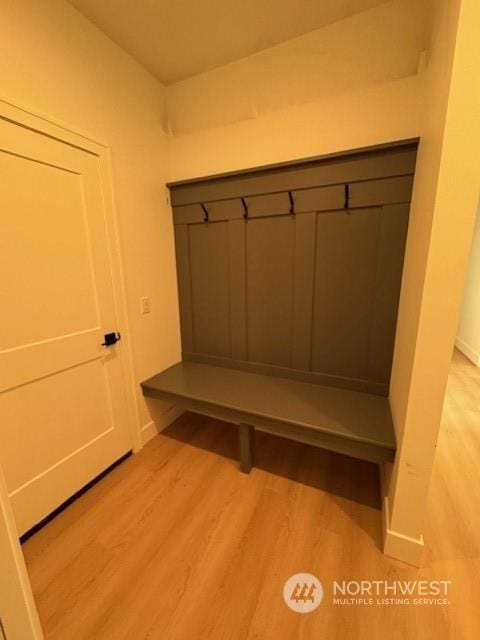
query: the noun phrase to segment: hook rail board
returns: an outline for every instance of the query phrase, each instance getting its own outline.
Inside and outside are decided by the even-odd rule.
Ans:
[[[172,206],[177,207],[193,203],[214,201],[338,184],[342,184],[349,181],[360,181],[414,174],[418,139],[410,139],[382,145],[338,153],[307,160],[282,163],[276,165],[170,183],[166,186],[170,189]]]

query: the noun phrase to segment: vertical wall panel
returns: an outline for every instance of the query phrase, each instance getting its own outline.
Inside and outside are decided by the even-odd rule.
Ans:
[[[231,343],[231,355],[233,359],[242,360],[247,360],[246,314],[246,222],[241,218],[240,220],[229,220],[228,225],[229,267],[230,301],[230,321]]]
[[[182,347],[182,352],[194,352],[194,345],[192,315],[192,307],[189,252],[188,229],[187,225],[177,225],[174,227],[175,237],[177,276],[179,297],[180,323],[181,327]]]
[[[294,230],[295,221],[292,216],[249,220],[247,224],[247,321],[248,357],[250,361],[272,364],[285,367],[291,366],[292,309],[293,299],[293,268],[295,235]]]
[[[370,343],[368,378],[375,381],[389,382],[395,335],[396,323],[400,291],[404,251],[408,224],[409,204],[387,205],[382,208],[378,262],[378,270],[374,290],[374,299]]]
[[[230,335],[229,286],[228,225],[227,221],[207,224],[195,224],[189,226],[190,265],[191,271],[193,324],[195,352],[225,357],[231,357]]]
[[[403,258],[417,144],[408,144],[406,148],[383,149],[374,153],[366,152],[237,175],[222,176],[172,187],[183,353],[192,359],[282,375],[381,393],[387,393],[392,359]],[[349,183],[349,214],[345,210],[345,183]],[[207,207],[209,222],[202,222]],[[246,202],[249,219],[244,220]],[[291,197],[296,205],[291,214]]]
[[[353,378],[366,379],[368,364],[368,354],[378,250],[380,208],[353,211],[349,214],[337,212],[318,214],[317,224],[312,353],[312,370],[322,373]]]
[[[295,369],[306,371],[310,370],[312,323],[315,252],[316,220],[317,214],[313,212],[295,216],[295,243],[293,293],[293,315],[292,338],[291,366]]]

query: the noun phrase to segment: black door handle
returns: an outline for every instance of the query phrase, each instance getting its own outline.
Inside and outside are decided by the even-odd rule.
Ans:
[[[101,346],[111,346],[117,343],[121,338],[121,334],[116,332],[112,332],[104,335],[105,342],[101,344],[103,345]]]

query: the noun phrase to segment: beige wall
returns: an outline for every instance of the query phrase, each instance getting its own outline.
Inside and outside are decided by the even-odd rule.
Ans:
[[[458,320],[465,272],[479,192],[478,150],[480,143],[480,50],[479,46],[480,4],[475,0],[435,1],[435,22],[429,67],[427,73],[427,99],[422,125],[422,142],[417,164],[401,298],[391,388],[391,402],[400,453],[395,464],[390,485],[390,527],[408,544],[420,544],[427,495],[443,403],[444,393]]]
[[[163,127],[164,89],[152,76],[68,4],[59,0],[2,0],[0,27],[0,96],[54,119],[109,145],[112,155],[114,187],[125,273],[127,298],[136,380],[140,381],[177,360],[180,355],[177,299],[171,214],[166,202],[163,183],[168,171],[167,137]],[[152,311],[150,315],[140,315],[139,300],[141,296],[151,296]],[[138,401],[141,426],[147,425],[151,419],[139,392]],[[167,407],[152,404],[153,413],[160,423],[165,417],[161,412]]]
[[[417,74],[422,52],[428,47],[430,23],[426,3],[422,0],[395,0],[218,69],[167,87],[167,112],[171,133],[171,179],[180,179],[295,159],[414,136],[419,133],[423,93],[423,76]]]
[[[475,230],[471,248],[467,277],[464,292],[464,296],[459,326],[457,333],[456,346],[473,362],[480,367],[480,206],[477,212],[477,217]]]

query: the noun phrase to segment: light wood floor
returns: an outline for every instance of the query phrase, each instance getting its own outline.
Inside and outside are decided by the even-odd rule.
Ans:
[[[257,466],[248,477],[236,469],[236,428],[198,416],[186,415],[115,470],[23,546],[46,638],[64,640],[157,640],[225,640],[408,639],[480,639],[480,372],[457,352],[454,357],[439,442],[426,525],[426,568],[416,570],[381,554],[381,524],[377,468],[371,464],[260,434],[257,441]],[[452,579],[450,607],[388,606],[333,606],[331,580],[408,579]],[[289,575],[301,571],[313,572],[324,584],[326,598],[315,612],[303,615],[288,610],[282,599],[282,586]]]

